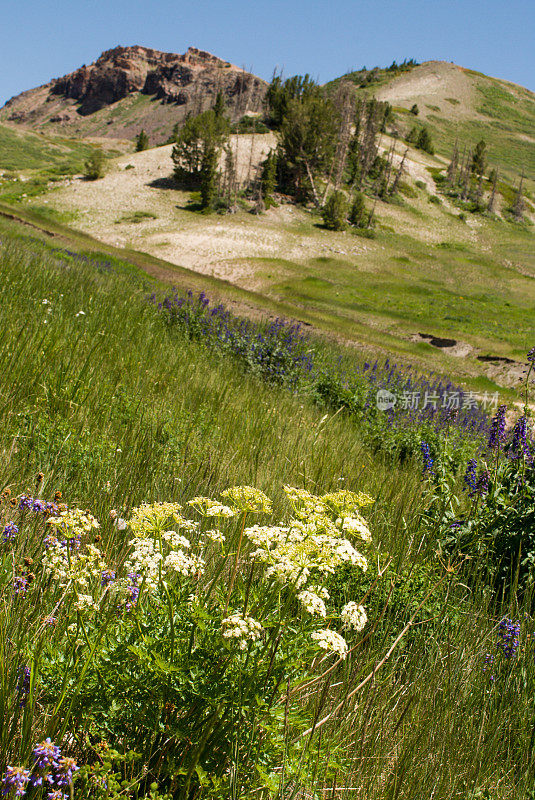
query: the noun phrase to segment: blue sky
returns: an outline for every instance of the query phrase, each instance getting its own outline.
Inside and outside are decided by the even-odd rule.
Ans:
[[[527,0],[323,0],[147,0],[0,0],[3,23],[0,27],[0,105],[12,96],[95,60],[102,51],[118,44],[139,44],[166,51],[183,52],[190,45],[208,50],[269,80],[275,67],[289,75],[308,72],[323,83],[353,68],[381,66],[412,57],[420,61],[436,59],[454,62],[535,89],[535,2]]]

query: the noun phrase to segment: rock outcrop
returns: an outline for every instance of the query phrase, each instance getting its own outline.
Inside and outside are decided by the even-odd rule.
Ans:
[[[157,138],[164,139],[176,122],[180,122],[188,113],[196,113],[212,106],[218,92],[222,92],[230,116],[235,119],[248,112],[256,112],[261,109],[267,87],[266,82],[254,75],[207,52],[191,47],[184,54],[166,53],[140,46],[119,47],[104,52],[91,66],[84,65],[73,72],[36,89],[27,91],[9,100],[0,113],[2,119],[35,127],[43,125],[71,126],[74,133],[92,135],[131,135],[131,128],[142,125]],[[95,124],[83,126],[82,118],[88,119],[100,111],[99,121],[106,125],[109,130],[94,130]],[[133,100],[141,95],[153,101],[153,107],[132,108]],[[105,120],[105,110],[114,107],[114,114]],[[172,107],[163,114],[160,106]],[[177,114],[169,113],[173,108],[180,110]]]

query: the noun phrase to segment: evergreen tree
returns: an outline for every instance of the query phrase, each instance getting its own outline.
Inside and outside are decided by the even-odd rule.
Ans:
[[[93,151],[93,152],[86,161],[84,167],[84,175],[87,180],[96,180],[102,178],[104,174],[104,153],[99,149]]]
[[[230,123],[226,117],[218,117],[212,108],[194,117],[189,115],[178,134],[176,143],[172,151],[172,158],[174,165],[174,172],[177,179],[195,187],[200,185],[205,152],[209,149],[214,149],[218,155],[225,146],[230,134]]]
[[[447,181],[451,187],[453,185],[457,171],[459,159],[459,154],[457,141],[456,139],[454,146],[452,156],[447,172]]]
[[[416,147],[434,156],[434,148],[431,136],[427,127],[423,127],[419,133],[416,142]]]
[[[216,117],[220,118],[225,115],[226,107],[222,91],[218,91],[213,109]]]
[[[480,175],[484,174],[486,167],[486,142],[482,139],[477,143],[473,153],[470,168],[471,172]]]
[[[410,109],[410,113],[416,116],[419,114],[419,109],[417,104],[415,102]]]
[[[344,230],[347,225],[348,202],[345,194],[341,191],[334,191],[329,197],[322,210],[322,216],[325,227],[331,230],[338,231]]]
[[[136,138],[136,144],[135,151],[138,152],[148,149],[149,145],[149,138],[143,129],[142,129]]]
[[[202,161],[200,179],[201,208],[205,210],[209,210],[213,208],[217,195],[217,178],[218,152],[214,143],[210,142],[206,147],[203,154]]]
[[[416,125],[411,128],[405,140],[409,143],[416,144],[419,134],[419,130],[417,126]]]
[[[367,221],[367,216],[363,192],[357,192],[355,194],[349,215],[349,221],[351,225],[360,228],[366,227]]]

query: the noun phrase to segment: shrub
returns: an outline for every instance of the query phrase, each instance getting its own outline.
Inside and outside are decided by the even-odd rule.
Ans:
[[[104,169],[105,161],[103,151],[99,149],[94,151],[85,163],[84,176],[89,180],[96,180],[101,178],[104,176],[105,168]]]
[[[136,152],[144,151],[144,150],[148,149],[149,145],[149,138],[143,129],[142,129],[136,138],[136,146],[135,148]]]
[[[322,216],[325,227],[330,230],[337,231],[344,230],[347,226],[348,203],[346,195],[341,191],[334,191],[329,197],[322,210]]]
[[[419,109],[417,104],[415,102],[410,109],[410,113],[416,116],[419,114]]]
[[[433,145],[431,136],[427,127],[421,129],[416,140],[416,147],[432,155],[434,155],[435,150]]]

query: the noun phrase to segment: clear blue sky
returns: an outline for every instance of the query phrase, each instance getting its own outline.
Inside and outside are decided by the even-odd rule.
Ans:
[[[322,83],[353,68],[381,66],[412,57],[420,61],[435,59],[452,62],[521,84],[535,91],[535,2],[531,0],[215,0],[16,0],[0,0],[0,105],[12,96],[94,61],[102,51],[119,44],[139,44],[166,51],[183,52],[190,45],[208,50],[269,80],[275,66],[287,75],[309,72]]]

